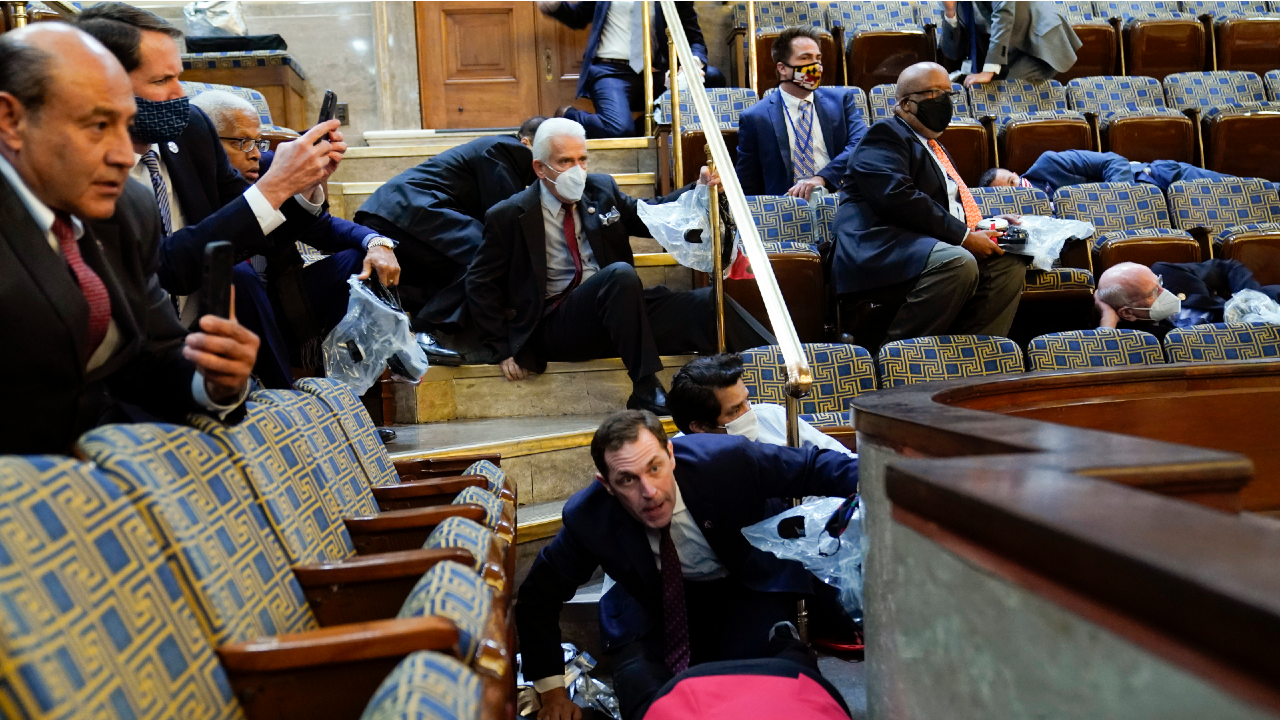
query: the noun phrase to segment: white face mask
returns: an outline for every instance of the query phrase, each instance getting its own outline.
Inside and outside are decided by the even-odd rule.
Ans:
[[[1150,308],[1129,308],[1134,311],[1148,310],[1150,320],[1158,322],[1178,314],[1181,309],[1181,301],[1179,297],[1170,291],[1162,289],[1161,293],[1152,304]]]
[[[749,407],[748,410],[738,417],[724,426],[729,435],[741,436],[751,441],[757,441],[759,432],[759,423],[758,418],[753,408]]]
[[[581,198],[585,185],[587,174],[581,165],[575,164],[571,168],[560,173],[556,179],[547,178],[556,186],[556,191],[562,199],[571,202],[576,202]]]

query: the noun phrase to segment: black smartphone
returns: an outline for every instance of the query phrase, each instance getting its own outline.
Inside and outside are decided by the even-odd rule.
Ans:
[[[209,314],[228,319],[230,313],[232,270],[234,256],[232,244],[227,241],[214,241],[205,246],[203,269],[203,281],[200,304],[200,317]]]
[[[323,99],[318,120],[318,124],[331,120],[335,117],[337,108],[337,99],[336,94],[330,89],[325,92]],[[314,144],[319,144],[324,138],[320,138]]]

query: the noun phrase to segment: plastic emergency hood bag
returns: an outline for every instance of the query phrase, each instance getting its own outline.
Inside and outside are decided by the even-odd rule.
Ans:
[[[1224,322],[1229,323],[1244,323],[1257,322],[1275,324],[1280,324],[1280,305],[1263,293],[1255,290],[1244,289],[1237,292],[1227,301],[1224,307]]]
[[[1044,216],[1022,215],[1020,227],[1028,232],[1027,249],[1032,256],[1032,267],[1046,271],[1052,269],[1068,240],[1074,238],[1084,240],[1094,235],[1097,229],[1091,223],[1075,220],[1067,220]]]
[[[799,561],[819,579],[837,589],[842,606],[853,619],[860,619],[862,614],[863,554],[861,524],[861,508],[857,507],[842,534],[833,538],[827,529],[830,520],[846,501],[846,498],[830,497],[811,499],[782,513],[742,529],[743,534],[752,546],[775,555],[781,559]],[[779,528],[789,526],[784,520],[794,517],[803,519],[803,530],[798,537],[784,537]],[[795,536],[799,528],[794,524],[786,535]]]
[[[197,36],[243,36],[249,34],[244,17],[242,3],[238,0],[202,0],[188,3],[182,8],[187,27],[187,34]]]
[[[713,261],[709,211],[709,190],[707,186],[700,185],[684,193],[676,201],[655,205],[639,201],[636,205],[637,214],[660,245],[669,252],[680,265],[709,274],[713,267]],[[726,248],[722,263],[724,274],[730,277],[741,251],[736,240],[731,248]]]
[[[388,365],[396,377],[412,383],[419,382],[429,366],[425,353],[415,340],[406,315],[389,294],[385,302],[353,274],[347,281],[350,289],[347,313],[323,342],[323,348],[326,376],[346,383],[359,395],[363,395],[378,379]]]

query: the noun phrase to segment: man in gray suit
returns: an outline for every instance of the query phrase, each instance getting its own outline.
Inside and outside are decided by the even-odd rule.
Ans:
[[[1050,80],[1058,73],[1068,71],[1076,62],[1076,50],[1083,45],[1055,2],[943,2],[945,19],[941,29],[940,49],[947,57],[964,60],[960,74],[967,75],[963,83],[967,87],[997,79]]]

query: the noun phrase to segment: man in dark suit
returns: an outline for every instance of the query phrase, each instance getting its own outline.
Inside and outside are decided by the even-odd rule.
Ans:
[[[693,434],[669,442],[658,418],[644,411],[622,411],[607,418],[594,435],[590,451],[598,473],[595,483],[574,495],[563,508],[563,528],[539,554],[520,589],[515,611],[525,678],[534,681],[544,707],[539,719],[566,720],[577,717],[563,689],[559,618],[561,607],[600,568],[627,592],[626,608],[601,608],[602,622],[622,625],[609,652],[618,652],[613,678],[624,720],[641,717],[656,692],[677,673],[702,662],[765,657],[770,636],[792,617],[796,600],[813,593],[813,577],[803,566],[751,547],[740,530],[764,519],[773,499],[818,495],[847,497],[857,491],[857,462],[841,454],[815,448],[787,448],[719,434]]]
[[[189,334],[178,322],[167,294],[160,288],[155,273],[160,221],[147,191],[127,178],[133,159],[127,130],[136,110],[128,78],[116,60],[97,41],[61,23],[42,23],[0,36],[0,333],[8,350],[0,358],[0,375],[7,378],[5,412],[0,417],[0,453],[67,453],[79,434],[99,423],[159,418],[180,422],[188,412],[204,411],[225,417],[244,402],[258,339],[234,320],[207,315],[199,319],[200,332]]]
[[[933,63],[920,63],[906,68],[899,77],[894,117],[875,122],[851,156],[836,216],[837,239],[834,251],[832,276],[838,293],[885,299],[906,297],[888,330],[887,341],[938,334],[979,334],[1004,336],[1008,333],[1024,284],[1027,258],[1013,254],[1005,255],[994,239],[997,233],[974,230],[981,217],[975,201],[937,139],[948,124],[952,115],[951,84],[944,67]]]
[[[1187,163],[1169,160],[1156,160],[1149,163],[1133,162],[1113,152],[1101,153],[1092,150],[1045,151],[1030,168],[1021,175],[1002,168],[993,168],[985,172],[978,183],[982,186],[1025,186],[1040,189],[1052,198],[1059,187],[1089,183],[1115,182],[1124,183],[1142,182],[1154,185],[1164,192],[1175,182],[1182,180],[1227,178],[1231,176],[1197,167]]]
[[[183,65],[176,41],[182,33],[152,13],[121,3],[102,3],[84,11],[76,24],[112,51],[128,73],[140,112],[131,131],[137,161],[130,175],[155,192],[165,238],[161,241],[159,275],[163,288],[177,296],[188,296],[200,290],[205,245],[216,240],[232,241],[238,261],[269,252],[273,246],[294,243],[323,211],[324,193],[321,185],[336,168],[345,149],[336,120],[313,127],[299,140],[279,145],[273,167],[251,186],[230,164],[212,122],[200,109],[191,107],[178,80]],[[292,379],[280,348],[268,346],[255,369],[263,383],[271,387],[289,387]],[[192,311],[184,306],[183,321],[194,322]],[[259,306],[256,317],[267,317],[270,309]]]
[[[504,135],[484,137],[453,147],[402,173],[381,186],[363,204],[353,219],[397,241],[402,265],[401,297],[405,308],[413,317],[416,331],[436,327],[456,330],[463,322],[462,312],[465,305],[465,273],[482,244],[485,215],[491,207],[523,190],[536,180],[530,149],[537,128],[545,118],[538,116],[525,121],[515,137]]]
[[[466,286],[471,319],[492,359],[499,362],[507,380],[523,380],[529,371],[542,372],[547,361],[579,361],[620,355],[634,386],[627,405],[666,414],[665,393],[656,374],[663,367],[659,355],[694,351],[711,352],[716,348],[715,303],[711,288],[675,293],[662,286],[645,290],[636,271],[629,236],[652,237],[636,212],[637,200],[621,192],[611,175],[586,175],[588,156],[583,126],[562,117],[544,121],[533,141],[534,168],[541,181],[491,209],[486,217],[483,245],[467,273]],[[730,298],[725,297],[725,338],[730,351],[774,343],[774,337]]]
[[[596,112],[590,113],[568,106],[558,109],[556,115],[576,121],[585,126],[589,138],[629,137],[637,134],[631,111],[644,109],[642,3],[636,2],[615,4],[607,1],[566,2],[540,0],[539,7],[542,12],[575,29],[581,29],[591,23],[592,30],[585,49],[577,89],[577,97],[590,97]],[[692,53],[700,63],[706,87],[724,87],[724,75],[708,63],[706,47],[693,3],[683,2],[676,5]],[[661,93],[665,74],[669,67],[665,17],[657,3],[653,3],[651,50],[655,98]]]
[[[823,69],[818,32],[812,26],[786,28],[774,42],[771,49],[780,81],[778,89],[742,113],[739,122],[738,154],[736,168],[744,193],[748,195],[791,195],[808,200],[817,187],[836,193],[844,176],[849,155],[867,130],[865,118],[854,102],[855,96],[845,88],[818,88]]]
[[[1235,260],[1217,258],[1197,263],[1155,263],[1150,267],[1130,262],[1120,263],[1109,268],[1098,278],[1094,301],[1100,316],[1098,328],[1135,329],[1152,334],[1162,339],[1172,328],[1223,322],[1226,303],[1233,296],[1244,289],[1257,291],[1280,302],[1280,285],[1261,286],[1247,267]]]
[[[1018,1],[988,2],[944,1],[944,18],[938,48],[950,59],[963,59],[960,74],[967,75],[963,83],[967,87],[1000,79],[1049,80],[1073,67],[1077,59],[1076,52],[1082,44],[1063,12],[1055,3]]]

